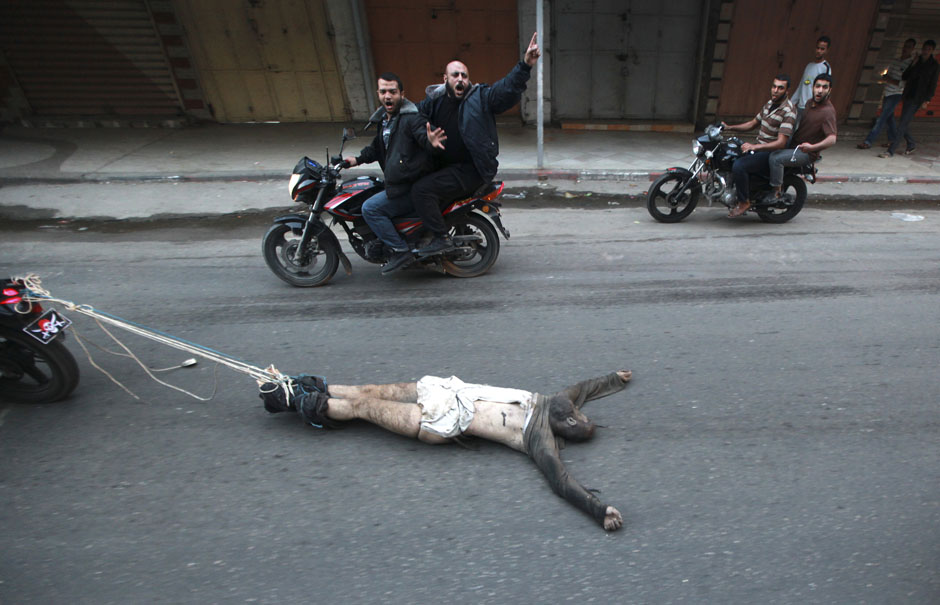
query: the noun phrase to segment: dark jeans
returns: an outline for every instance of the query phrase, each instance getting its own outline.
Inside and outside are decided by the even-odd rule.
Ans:
[[[897,129],[894,113],[896,106],[901,102],[902,94],[897,94],[884,97],[881,112],[875,124],[865,139],[865,143],[869,145],[873,145],[882,129],[887,125],[887,136],[889,143],[897,138],[899,134],[904,134],[910,145],[913,141],[904,133],[899,133]]]
[[[891,142],[888,152],[893,154],[902,138],[906,139],[907,145],[906,149],[913,149],[917,146],[915,141],[908,131],[909,126],[921,104],[913,102],[913,99],[904,99],[898,127],[898,134]]]
[[[744,202],[748,200],[749,186],[749,175],[754,174],[764,176],[764,178],[769,178],[769,172],[768,161],[771,151],[757,151],[744,154],[734,162],[732,169],[733,180],[737,194],[738,202]]]
[[[416,211],[423,221],[424,225],[436,236],[446,235],[447,229],[441,214],[440,201],[455,200],[470,196],[483,185],[483,181],[472,164],[456,164],[441,169],[423,177],[413,184],[411,192],[411,199]]]
[[[391,219],[409,213],[412,209],[411,199],[407,196],[400,197],[392,199],[388,198],[385,191],[381,191],[364,202],[362,206],[363,218],[378,238],[395,252],[409,250],[409,246],[397,231]]]

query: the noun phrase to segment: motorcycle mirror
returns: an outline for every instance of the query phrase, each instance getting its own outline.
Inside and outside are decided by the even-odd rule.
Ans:
[[[356,131],[352,128],[343,128],[343,141],[355,139],[357,135],[356,136]]]

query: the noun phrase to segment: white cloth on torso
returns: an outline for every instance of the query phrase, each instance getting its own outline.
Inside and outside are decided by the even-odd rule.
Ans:
[[[475,410],[475,401],[517,404],[526,412],[525,424],[528,424],[534,400],[533,393],[523,390],[478,384],[466,383],[455,376],[444,378],[432,376],[424,376],[417,383],[417,401],[422,409],[421,429],[448,439],[461,434],[470,426]]]

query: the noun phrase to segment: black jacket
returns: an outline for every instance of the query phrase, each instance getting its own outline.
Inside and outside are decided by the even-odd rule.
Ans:
[[[508,110],[518,103],[529,79],[531,68],[521,60],[506,76],[493,84],[476,84],[472,86],[461,103],[458,112],[458,128],[476,169],[485,184],[490,182],[496,174],[498,167],[497,157],[499,150],[495,115]],[[418,109],[433,125],[437,110],[446,92],[444,83],[428,87],[426,98],[418,104]]]
[[[432,147],[427,137],[426,128],[426,119],[420,115],[415,104],[404,98],[399,113],[393,119],[387,150],[382,135],[382,120],[385,113],[385,107],[379,107],[370,119],[370,123],[375,123],[379,131],[369,146],[363,148],[356,160],[358,165],[378,161],[383,171],[387,196],[394,198],[406,195],[414,182],[432,170],[433,164],[431,153]]]
[[[935,93],[940,71],[940,65],[934,57],[930,56],[927,60],[920,60],[920,56],[917,61],[912,63],[904,72],[902,76],[904,83],[903,99],[907,102],[908,100],[918,105],[931,100]]]

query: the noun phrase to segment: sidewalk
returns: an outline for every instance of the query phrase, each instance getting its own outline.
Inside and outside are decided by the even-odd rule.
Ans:
[[[176,128],[29,128],[9,125],[0,134],[0,188],[7,190],[48,184],[207,181],[257,181],[287,179],[298,159],[305,155],[323,163],[328,147],[332,155],[339,152],[343,124],[206,124]],[[548,184],[562,191],[571,191],[643,195],[651,179],[670,166],[687,166],[691,160],[691,128],[684,132],[664,132],[545,128],[543,169],[537,168],[537,129],[515,125],[500,125],[500,178],[511,188]],[[879,146],[865,151],[854,148],[867,131],[842,126],[838,145],[824,153],[824,159],[818,166],[821,181],[810,189],[814,198],[936,199],[940,193],[940,139],[933,124],[928,126],[920,136],[916,155],[878,159]],[[373,138],[372,130],[347,144],[343,155],[354,155]],[[377,174],[378,164],[348,170],[347,175]],[[29,205],[26,195],[11,201],[8,195],[0,197],[0,205]],[[85,216],[101,216],[89,206]],[[134,204],[147,204],[147,199],[134,200]],[[271,202],[284,207],[284,199]],[[362,124],[346,125],[360,129]]]

